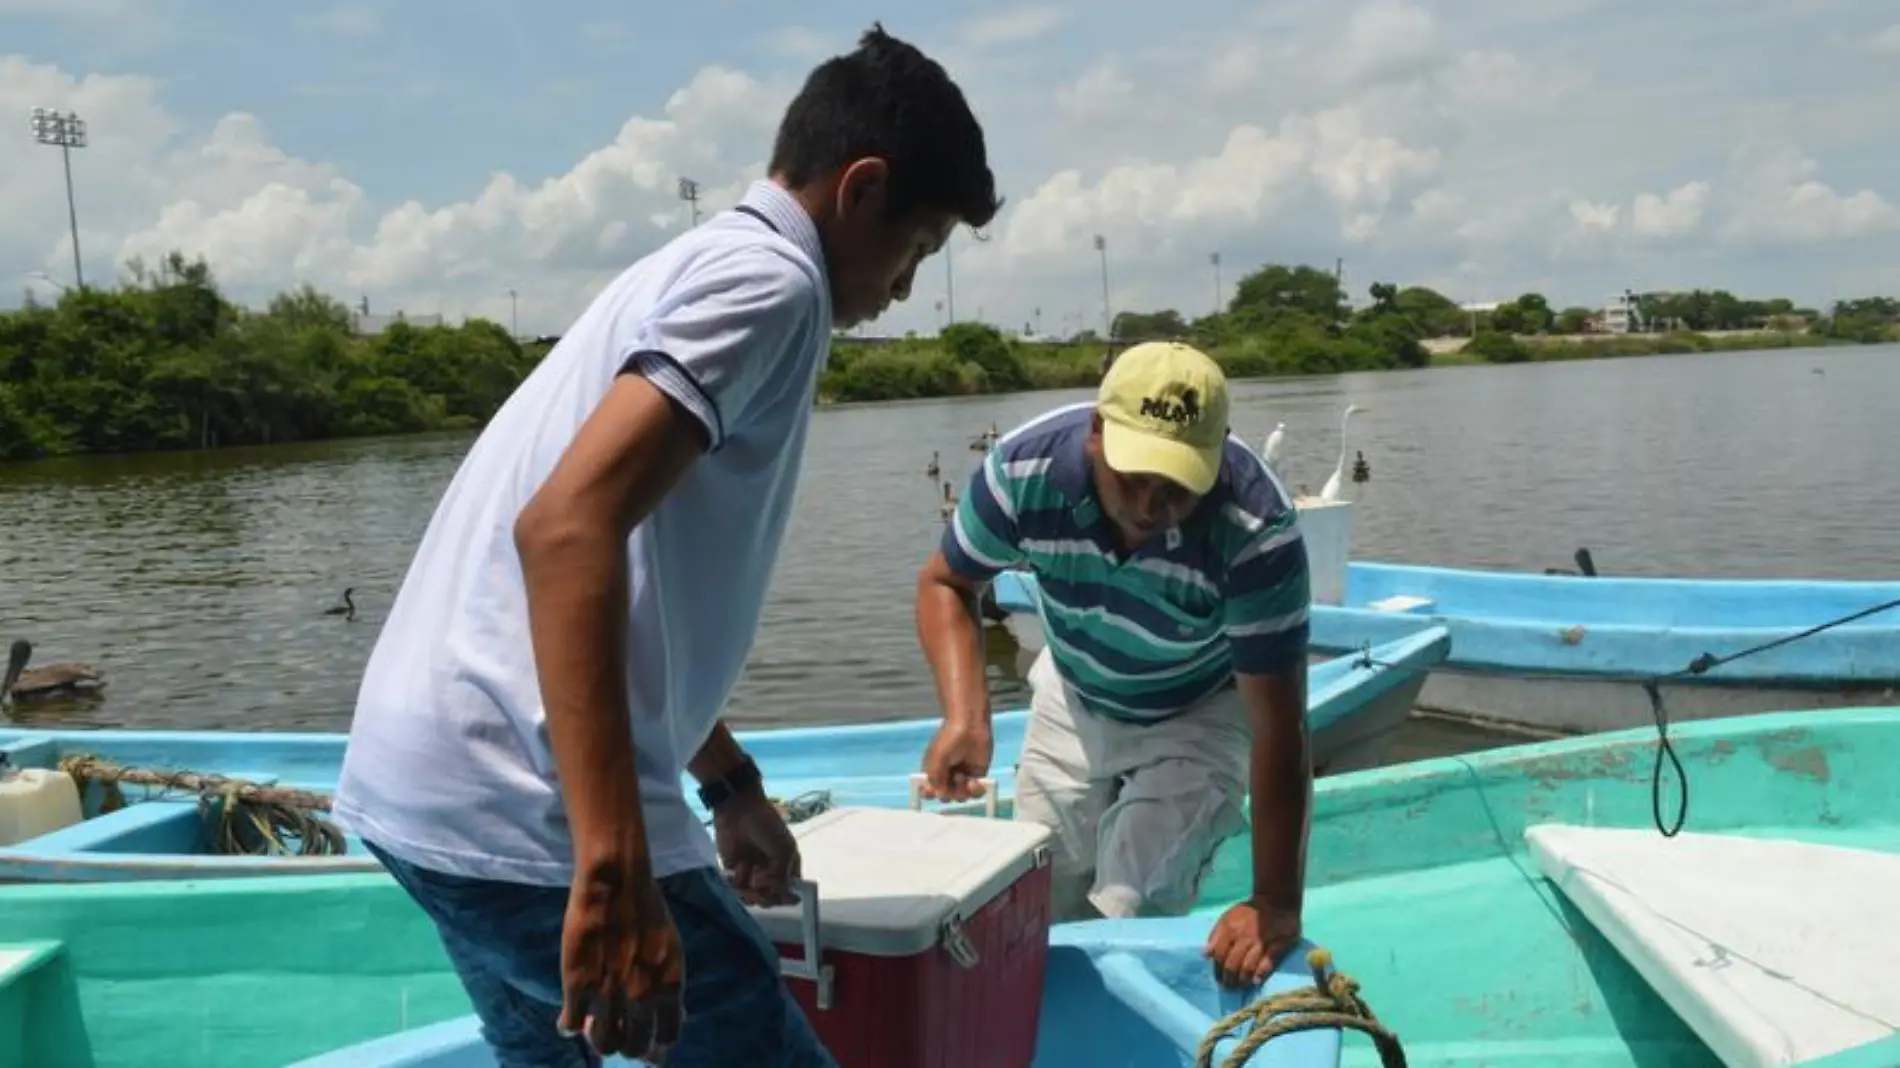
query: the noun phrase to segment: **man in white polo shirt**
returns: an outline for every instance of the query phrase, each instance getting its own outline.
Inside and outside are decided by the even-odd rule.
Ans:
[[[690,1066],[833,1066],[779,978],[776,953],[739,902],[784,903],[798,868],[796,845],[749,759],[717,717],[751,648],[797,481],[814,394],[833,330],[865,322],[908,294],[915,272],[959,223],[982,227],[999,209],[980,124],[939,64],[874,26],[855,51],[820,64],[787,109],[768,171],[737,207],[676,238],[610,283],[485,428],[440,501],[366,667],[334,807],[339,819],[366,842],[437,924],[501,1068],[592,1066],[602,1051]],[[681,795],[687,769],[714,815],[715,846]]]

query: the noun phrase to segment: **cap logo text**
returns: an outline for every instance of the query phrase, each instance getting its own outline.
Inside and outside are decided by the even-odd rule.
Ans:
[[[1178,401],[1162,397],[1149,397],[1141,400],[1139,411],[1142,416],[1152,417],[1183,426],[1198,422],[1202,414],[1197,390],[1189,389],[1183,392]]]

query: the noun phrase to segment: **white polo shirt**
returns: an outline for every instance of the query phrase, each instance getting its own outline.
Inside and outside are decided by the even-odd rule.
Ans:
[[[571,881],[572,849],[536,675],[513,523],[619,373],[641,372],[704,423],[711,447],[629,538],[630,609],[627,690],[645,821],[657,876],[716,863],[710,837],[684,801],[683,768],[707,738],[750,652],[797,483],[818,377],[827,359],[832,318],[822,248],[811,218],[783,188],[763,180],[753,185],[738,208],[715,216],[633,265],[600,294],[483,430],[440,500],[370,657],[362,680],[334,807],[338,823],[397,857],[426,868],[473,877],[552,885]]]

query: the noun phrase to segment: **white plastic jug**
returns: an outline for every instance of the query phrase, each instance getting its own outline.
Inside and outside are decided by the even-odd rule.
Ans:
[[[29,768],[12,771],[0,771],[0,849],[79,823],[83,816],[79,792],[75,780],[64,771]]]

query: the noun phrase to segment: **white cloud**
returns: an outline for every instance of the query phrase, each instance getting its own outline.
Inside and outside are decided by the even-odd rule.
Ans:
[[[375,35],[383,29],[382,13],[377,8],[360,4],[343,4],[322,9],[299,17],[298,24],[306,28],[348,37],[367,37]]]
[[[1492,299],[1540,287],[1557,303],[1587,301],[1627,284],[1720,285],[1813,298],[1865,291],[1892,276],[1888,249],[1900,222],[1894,148],[1839,117],[1900,91],[1900,72],[1840,40],[1879,42],[1896,31],[1841,29],[1810,54],[1783,34],[1765,43],[1788,97],[1747,97],[1727,78],[1703,82],[1656,58],[1696,46],[1689,24],[1611,19],[1590,0],[1533,15],[1501,0],[1468,6],[1383,0],[1344,9],[1295,1],[1171,34],[1138,29],[1086,54],[1064,46],[1082,32],[1062,6],[1022,6],[956,25],[943,58],[983,117],[1008,206],[984,243],[956,239],[957,310],[1017,324],[1042,307],[1049,323],[1100,319],[1100,267],[1090,235],[1107,237],[1115,307],[1206,306],[1208,251],[1221,250],[1227,284],[1263,260],[1327,263],[1347,255],[1356,294],[1372,279],[1444,283],[1462,299]],[[518,167],[442,183],[433,197],[390,188],[389,174],[331,160],[363,159],[271,105],[219,114],[159,79],[0,56],[0,116],[46,106],[77,109],[91,124],[94,143],[74,157],[82,242],[92,276],[130,257],[204,253],[234,296],[252,304],[302,281],[378,307],[506,317],[510,288],[520,293],[524,329],[560,330],[602,281],[685,225],[675,179],[694,176],[707,211],[730,204],[762,169],[781,108],[811,62],[848,47],[851,36],[790,26],[751,38],[783,67],[703,66],[658,106],[630,104],[588,144],[532,173]],[[65,278],[71,257],[57,153],[34,145],[21,126],[1,127],[0,194],[0,294],[37,269]],[[340,33],[392,28],[401,7],[342,5],[312,15]],[[929,267],[913,301],[876,329],[932,328],[940,265]],[[0,11],[63,18],[110,9],[116,0],[0,0]],[[450,70],[409,72],[447,101],[459,91]],[[580,97],[581,71],[558,71]]]
[[[1029,6],[977,18],[965,24],[960,35],[964,45],[979,48],[1022,43],[1046,36],[1067,21],[1069,12],[1054,6]]]
[[[1868,237],[1900,228],[1900,212],[1875,190],[1863,189],[1844,195],[1820,179],[1818,162],[1788,145],[1745,149],[1738,158],[1734,209],[1725,226],[1725,235],[1737,242],[1768,244],[1810,244]]]
[[[1708,204],[1711,188],[1709,182],[1698,180],[1685,183],[1661,197],[1649,192],[1639,193],[1634,200],[1631,216],[1631,229],[1636,236],[1647,238],[1668,238],[1681,236],[1695,229],[1701,221]]]

